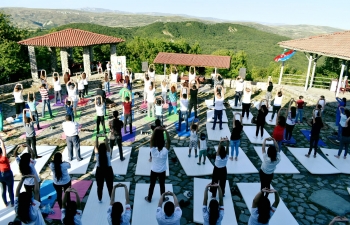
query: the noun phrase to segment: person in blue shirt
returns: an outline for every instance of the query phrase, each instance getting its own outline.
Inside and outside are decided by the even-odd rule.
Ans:
[[[38,113],[36,107],[35,93],[33,91],[32,93],[28,93],[28,95],[27,104],[35,120],[37,127],[38,130],[42,129],[41,128],[39,124],[39,120]],[[32,96],[29,95],[32,94]]]
[[[73,123],[74,121],[74,114],[73,107],[71,103],[71,101],[67,101],[67,97],[65,100],[66,115],[70,115],[72,118]]]

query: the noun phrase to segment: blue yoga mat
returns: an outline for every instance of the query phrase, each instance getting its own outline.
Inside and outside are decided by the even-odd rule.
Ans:
[[[43,205],[51,204],[50,205],[52,208],[56,200],[57,196],[57,194],[55,190],[53,185],[53,181],[51,180],[47,180],[43,181],[40,187],[40,192],[42,206]]]
[[[175,125],[176,131],[178,135],[178,136],[189,137],[190,135],[190,128],[192,121],[196,118],[194,117],[194,113],[193,111],[188,119],[188,127],[189,131],[186,131],[186,122],[184,121],[181,122],[181,129],[180,131],[178,130],[179,124],[178,122],[175,122]]]
[[[290,140],[289,141],[287,140],[283,140],[282,143],[284,144],[291,145],[295,145],[296,143],[296,141],[293,136],[292,136]],[[284,130],[284,138],[285,136],[286,130],[285,132]]]
[[[307,139],[309,142],[310,140],[310,130],[302,130],[304,129],[300,130]],[[320,147],[324,147],[327,145],[320,139],[319,138],[318,145]]]

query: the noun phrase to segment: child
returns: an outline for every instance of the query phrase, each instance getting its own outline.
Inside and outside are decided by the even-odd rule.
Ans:
[[[95,99],[95,106],[97,119],[96,122],[97,122],[97,126],[96,128],[97,134],[99,134],[100,124],[101,123],[103,127],[103,131],[105,135],[106,133],[104,118],[104,104],[102,104],[103,98],[102,100],[102,96],[96,96]]]
[[[66,115],[70,115],[72,118],[73,123],[74,121],[74,112],[72,104],[71,100],[70,102],[69,100],[68,102],[66,97],[65,101]],[[68,99],[70,100],[70,98]]]
[[[201,159],[203,155],[203,166],[205,163],[206,158],[207,154],[207,150],[208,152],[207,146],[206,135],[203,133],[200,134],[200,139],[198,141],[198,145],[200,150],[199,151],[199,162],[196,164],[201,165]]]
[[[78,78],[77,79],[78,87],[79,101],[84,100],[84,82],[82,78],[80,77]]]
[[[156,96],[155,103],[155,115],[157,119],[161,120],[161,125],[163,125],[163,103],[162,105],[163,101],[163,98],[159,96],[157,98]]]
[[[53,78],[54,90],[55,101],[54,101],[57,105],[57,101],[58,97],[60,99],[60,103],[62,102],[61,91],[61,87],[59,75],[58,76],[54,76]]]
[[[128,121],[129,121],[130,133],[131,135],[132,133],[132,109],[131,111],[132,106],[132,102],[131,102],[129,97],[125,97],[125,101],[123,102],[124,114],[124,131],[125,135],[127,133],[126,130],[126,126]]]
[[[283,139],[286,123],[286,118],[284,116],[280,116],[281,110],[284,108],[281,108],[278,113],[276,123],[276,125],[273,131],[273,135],[272,135],[275,140],[276,141],[278,145],[279,150],[280,152],[282,148],[282,144],[284,137]]]
[[[108,73],[105,73],[104,82],[104,89],[107,94],[107,91],[109,95],[110,93],[110,81],[108,75]]]
[[[33,117],[31,113],[30,109],[24,109],[23,111],[23,115],[25,119],[24,118],[23,123],[26,135],[26,141],[27,145],[33,149],[34,155],[36,159],[43,157],[37,155],[36,142],[36,135],[34,127]],[[26,115],[26,111],[28,111],[30,115],[30,117],[25,117]]]
[[[39,120],[38,113],[36,107],[35,95],[33,91],[31,97],[29,92],[28,97],[28,101],[27,103],[29,107],[31,114],[35,116],[36,126],[37,124],[37,129],[39,130],[41,129],[39,124]]]
[[[193,147],[195,152],[195,157],[198,157],[197,152],[198,133],[198,124],[193,121],[192,121],[190,133],[190,140],[189,149],[189,153],[188,157],[191,157],[191,151]]]
[[[182,119],[184,119],[186,124],[186,133],[188,130],[188,106],[189,102],[187,98],[187,94],[183,94],[183,90],[181,87],[180,94],[180,105],[179,118],[178,127],[178,131],[181,131],[181,127]],[[188,91],[187,92],[188,94]]]
[[[161,93],[164,103],[166,103],[167,90],[167,86],[168,86],[167,80],[164,79],[161,84],[162,95]]]
[[[303,98],[303,96],[299,96],[299,100],[296,101],[297,106],[297,110],[296,123],[299,124],[304,123],[302,122],[303,118],[303,109],[305,101],[304,103]],[[298,120],[299,117],[299,122]]]

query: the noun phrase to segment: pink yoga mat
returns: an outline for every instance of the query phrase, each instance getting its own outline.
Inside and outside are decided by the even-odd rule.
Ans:
[[[54,96],[53,95],[49,95],[49,100],[55,99],[54,98]],[[38,99],[38,102],[42,102],[41,98],[39,101]]]
[[[111,92],[110,93],[106,93],[106,97],[109,97],[113,95],[115,93]]]
[[[141,109],[147,109],[147,102],[143,102],[140,106]]]
[[[111,83],[110,82],[110,86],[123,87],[123,84]]]
[[[61,135],[61,139],[64,140],[66,139],[66,134],[65,136],[64,131]],[[79,133],[82,127],[82,125],[80,124],[78,129]]]
[[[43,129],[37,130],[39,129],[35,128],[36,136],[39,136],[42,131],[45,131],[43,130],[47,128],[51,126],[48,124],[42,124],[39,126]],[[26,134],[25,133],[19,137],[22,139],[25,139],[26,138]]]
[[[81,202],[84,197],[92,183],[92,181],[88,180],[73,180],[72,183],[72,188],[76,189],[80,198]],[[61,211],[57,202],[56,202],[52,208],[55,213],[56,214],[51,214],[46,218],[60,220],[61,218]],[[76,197],[74,193],[70,193],[71,199],[72,201],[76,201]],[[64,194],[62,194],[62,199],[64,196]],[[92,194],[98,194],[96,193],[89,193]]]

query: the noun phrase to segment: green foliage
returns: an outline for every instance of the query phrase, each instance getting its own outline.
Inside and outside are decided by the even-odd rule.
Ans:
[[[240,68],[247,68],[247,55],[245,51],[238,51],[237,53],[233,52],[235,51],[222,49],[223,50],[218,50],[213,52],[212,55],[229,56],[231,57],[231,62],[230,69],[220,69],[219,73],[226,78],[235,78],[239,73]],[[212,72],[208,70],[207,69],[207,74],[209,74]]]

